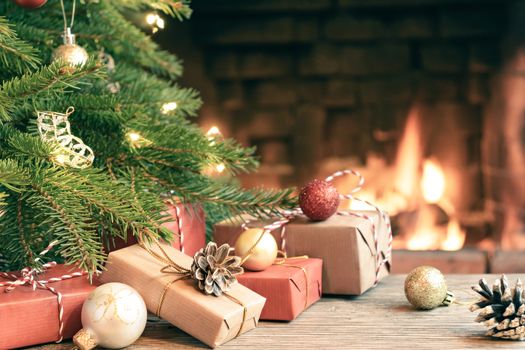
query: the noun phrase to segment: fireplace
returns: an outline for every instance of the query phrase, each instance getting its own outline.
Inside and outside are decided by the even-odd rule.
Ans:
[[[185,83],[201,90],[205,103],[199,118],[203,129],[218,127],[225,135],[234,137],[247,145],[257,146],[261,161],[260,173],[242,179],[246,186],[297,186],[314,177],[323,177],[341,168],[353,168],[363,173],[368,182],[358,196],[373,201],[391,214],[395,235],[394,271],[403,273],[420,264],[432,264],[447,272],[525,272],[525,26],[525,6],[519,1],[413,0],[215,1],[196,1],[194,19],[186,23],[170,22],[165,30],[156,34],[159,42],[184,58],[186,68]],[[341,190],[353,186],[352,180],[343,179],[337,184]],[[344,204],[358,210],[358,202]]]

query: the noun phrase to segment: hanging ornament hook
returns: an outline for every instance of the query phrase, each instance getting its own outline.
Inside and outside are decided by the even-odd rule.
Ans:
[[[76,8],[76,0],[73,1],[71,17],[69,25],[68,24],[66,10],[65,12],[64,0],[60,0],[64,24],[64,31],[62,35],[63,40],[63,44],[58,47],[53,51],[52,60],[54,62],[58,60],[64,61],[71,66],[83,66],[86,62],[89,56],[86,50],[80,46],[76,44],[76,38],[72,31],[74,23]]]

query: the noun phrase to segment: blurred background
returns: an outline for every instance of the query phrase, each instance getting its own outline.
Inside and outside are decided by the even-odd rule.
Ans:
[[[358,196],[373,201],[390,212],[396,231],[394,272],[404,272],[423,263],[435,265],[445,272],[525,272],[525,174],[525,1],[487,0],[195,0],[192,20],[184,22],[169,21],[154,36],[161,45],[183,59],[185,71],[181,84],[199,89],[205,102],[198,120],[205,131],[213,127],[249,146],[257,146],[262,166],[258,174],[242,177],[243,185],[274,187],[299,186],[316,177],[324,177],[341,168],[355,168],[365,175],[368,183]],[[355,184],[351,178],[338,183],[340,191],[350,190]],[[357,203],[345,203],[349,208],[358,209]]]

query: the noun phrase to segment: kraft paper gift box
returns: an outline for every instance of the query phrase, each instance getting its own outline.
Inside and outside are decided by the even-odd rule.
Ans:
[[[266,302],[261,315],[261,320],[274,320],[289,321],[293,320],[307,308],[320,299],[322,292],[322,259],[300,258],[290,258],[283,260],[279,260],[279,264],[273,265],[261,272],[255,272],[245,271],[245,273],[237,277],[240,284],[245,286],[266,298]]]
[[[380,215],[375,211],[352,211],[358,214],[367,214],[374,222],[378,231],[378,250],[376,250],[372,225],[368,220],[359,217],[335,215],[325,221],[314,222],[302,216],[296,218],[286,225],[285,236],[286,244],[285,248],[288,256],[295,256],[306,255],[312,258],[319,258],[323,260],[323,293],[328,294],[360,295],[373,286],[376,279],[377,256],[383,258],[390,255],[388,251],[389,241],[386,224]],[[214,241],[218,244],[228,243],[234,247],[237,238],[242,232],[241,224],[246,217],[242,217],[234,220],[226,220],[214,226]],[[379,281],[390,273],[391,254],[388,263],[382,265],[377,276]],[[271,232],[280,246],[282,242],[280,228]],[[248,227],[262,227],[272,221],[259,222],[251,221]]]
[[[119,282],[127,284],[136,289],[143,298],[149,311],[156,314],[164,288],[168,285],[164,300],[161,305],[159,316],[194,337],[213,348],[218,346],[256,327],[266,299],[238,283],[233,285],[228,295],[238,300],[243,306],[224,295],[217,297],[203,294],[196,286],[196,282],[190,279],[181,279],[175,282],[177,275],[160,271],[166,264],[158,260],[138,245],[133,245],[110,253],[106,266],[107,270],[101,276],[101,282]],[[189,269],[194,259],[169,246],[162,243],[162,247],[173,261],[179,265]]]
[[[201,206],[188,207],[181,203],[176,204],[168,203],[166,213],[173,219],[164,223],[163,226],[175,233],[171,245],[177,249],[182,251],[186,254],[192,256],[199,250],[206,245],[206,234],[205,213]],[[107,251],[111,252],[137,243],[137,239],[130,233],[125,240],[117,237],[109,240],[106,245]],[[182,232],[182,237],[175,234]]]
[[[57,295],[46,289],[38,288],[34,291],[30,285],[20,285],[10,292],[5,292],[6,287],[0,287],[0,349],[10,349],[57,341],[59,337],[59,331],[58,304]],[[82,328],[81,321],[81,312],[82,306],[89,293],[95,289],[98,284],[95,280],[91,285],[86,275],[52,283],[49,285],[62,294],[62,302],[64,310],[63,318],[64,326],[63,335],[64,339],[72,338],[74,334]],[[43,274],[39,275],[39,279],[46,280],[53,277],[57,277],[77,271],[72,266],[58,265],[51,268]],[[0,276],[0,283],[12,280]]]

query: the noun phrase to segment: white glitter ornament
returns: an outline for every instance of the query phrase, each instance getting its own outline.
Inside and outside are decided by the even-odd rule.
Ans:
[[[99,346],[112,349],[123,348],[133,344],[142,334],[145,328],[147,320],[147,310],[144,302],[142,298],[134,288],[122,283],[107,283],[95,289],[88,297],[83,305],[81,318],[83,327],[73,338],[75,345],[81,350],[89,350]]]

